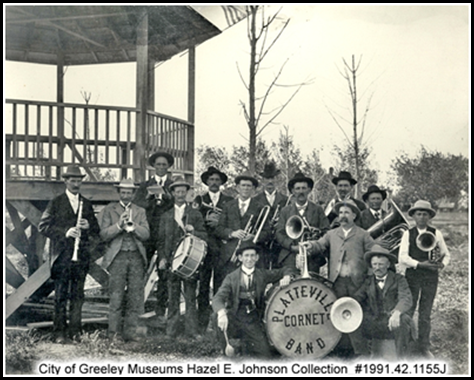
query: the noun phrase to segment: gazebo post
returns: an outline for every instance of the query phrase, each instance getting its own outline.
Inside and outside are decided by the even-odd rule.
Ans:
[[[195,47],[190,47],[188,53],[189,54],[188,61],[188,121],[193,125],[188,127],[187,144],[187,149],[186,168],[184,169],[194,172],[194,143],[195,135],[194,137],[195,107],[195,82],[196,60],[196,56]],[[193,182],[194,176],[187,180]]]
[[[57,56],[57,101],[58,105],[57,110],[57,130],[60,140],[57,154],[58,162],[62,164],[64,161],[64,147],[65,143],[64,138],[64,108],[62,105],[64,102],[64,54],[62,51],[58,51]],[[61,166],[57,166],[56,178],[61,180]]]

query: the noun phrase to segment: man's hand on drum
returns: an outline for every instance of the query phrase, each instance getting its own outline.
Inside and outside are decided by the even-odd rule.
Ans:
[[[289,285],[290,281],[291,281],[291,277],[289,275],[285,275],[280,281],[279,285],[281,286],[285,286]]]
[[[194,231],[194,227],[191,225],[187,224],[186,226],[185,224],[185,229],[186,233],[188,233],[192,234]]]
[[[226,313],[224,312],[220,313],[218,313],[218,326],[222,331],[226,331],[228,326],[228,318]]]
[[[163,270],[167,269],[167,260],[164,258],[160,260],[158,268],[159,270]]]

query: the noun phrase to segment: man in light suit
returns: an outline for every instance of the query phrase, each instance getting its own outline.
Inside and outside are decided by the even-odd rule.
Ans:
[[[66,192],[50,201],[40,220],[38,227],[39,232],[51,239],[50,258],[51,278],[54,282],[55,293],[54,331],[56,343],[64,344],[71,338],[78,341],[82,330],[81,319],[81,311],[84,300],[84,285],[90,262],[90,250],[94,240],[99,240],[100,229],[91,202],[79,194],[84,176],[77,165],[70,165],[62,176],[65,180]],[[73,259],[76,238],[79,242],[77,260]],[[69,312],[69,326],[67,320],[66,309],[68,300],[70,301]],[[79,218],[82,203],[81,217]]]
[[[173,207],[174,202],[169,187],[172,182],[171,174],[168,169],[174,165],[174,157],[168,153],[162,151],[158,151],[150,156],[148,160],[148,164],[155,169],[155,174],[148,180],[141,183],[133,202],[139,206],[145,208],[147,219],[150,229],[150,237],[145,245],[147,252],[147,260],[151,261],[157,249],[157,241],[161,216]],[[166,272],[158,269],[158,280],[156,284],[156,306],[155,311],[158,318],[156,321],[162,327],[163,317],[165,315],[168,299],[168,294]]]
[[[159,269],[168,271],[168,303],[169,301],[167,320],[166,333],[168,337],[174,338],[178,335],[179,329],[181,286],[182,282],[184,283],[185,315],[185,335],[191,338],[199,338],[198,323],[196,309],[196,293],[198,278],[183,279],[176,274],[169,272],[172,264],[174,254],[181,239],[187,234],[192,234],[201,239],[207,240],[207,235],[201,213],[186,203],[186,198],[190,185],[180,178],[169,185],[174,199],[174,207],[163,214],[160,223],[157,249],[159,254]]]
[[[361,212],[360,226],[367,231],[370,227],[378,221],[386,217],[387,213],[382,207],[382,202],[387,198],[387,193],[385,190],[381,190],[378,186],[374,185],[370,185],[366,193],[362,197],[363,201],[368,204],[368,208]]]
[[[394,339],[398,360],[406,357],[411,328],[413,322],[408,313],[412,305],[412,296],[405,277],[390,270],[391,264],[395,265],[397,261],[396,256],[380,246],[374,245],[371,250],[363,256],[372,269],[373,275],[369,276],[359,290],[355,293],[354,298],[362,305],[364,313],[362,325],[362,335],[369,340],[376,339]]]
[[[276,239],[276,225],[282,210],[286,206],[289,198],[276,189],[277,180],[280,170],[277,170],[275,163],[272,161],[264,165],[264,171],[260,174],[262,178],[263,191],[256,195],[255,197],[261,204],[271,206],[269,217],[271,233],[266,243],[266,250],[260,258],[262,267],[268,269],[277,265],[278,257],[281,248]],[[272,222],[273,218],[277,219]]]
[[[215,278],[216,282],[214,284],[216,291],[228,273],[233,271],[239,263],[235,260],[233,263],[231,259],[239,244],[243,247],[251,242],[255,237],[255,233],[246,233],[245,228],[252,217],[251,223],[254,227],[263,206],[255,199],[251,197],[258,186],[258,180],[246,174],[236,177],[235,182],[239,194],[237,198],[225,204],[216,229],[217,236],[225,242],[222,248],[217,262]],[[262,231],[258,238],[257,244],[261,244],[267,240],[270,234],[270,230],[268,221],[263,226]]]
[[[217,291],[216,286],[215,274],[217,261],[222,245],[221,241],[217,236],[216,229],[224,204],[233,199],[220,191],[222,185],[226,183],[228,179],[227,175],[216,168],[211,166],[201,176],[202,182],[207,186],[209,191],[201,197],[202,203],[200,210],[204,220],[208,238],[208,251],[200,270],[199,294],[197,299],[198,303],[198,317],[200,330],[204,331],[208,325],[209,319],[211,313],[210,300],[210,283],[212,277],[214,286],[214,295]]]
[[[296,269],[296,265],[295,258],[299,251],[299,244],[300,239],[296,240],[288,236],[286,232],[286,225],[289,218],[296,215],[307,221],[309,226],[314,228],[317,235],[311,237],[315,239],[323,235],[329,228],[329,222],[322,209],[321,206],[309,201],[308,197],[314,185],[314,181],[302,173],[297,173],[288,183],[288,188],[294,198],[294,202],[282,209],[277,226],[276,235],[276,239],[282,248],[279,254],[278,263],[278,267],[288,267]],[[313,272],[319,273],[320,267],[326,263],[324,256],[318,256],[309,261],[309,270]]]
[[[132,179],[123,179],[117,187],[120,200],[109,204],[104,209],[101,224],[101,237],[108,245],[101,264],[104,269],[108,270],[110,274],[109,281],[109,318],[108,337],[113,339],[137,340],[136,333],[139,315],[144,314],[144,287],[147,259],[146,252],[143,242],[149,238],[149,227],[144,209],[131,203],[137,186],[134,185]],[[125,301],[125,319],[122,326],[122,318],[124,299]]]
[[[360,212],[356,204],[351,200],[347,200],[336,204],[334,208],[339,218],[340,226],[327,232],[323,237],[316,241],[311,241],[303,243],[310,252],[317,255],[328,255],[328,269],[329,279],[333,284],[333,289],[337,297],[353,296],[362,285],[368,274],[368,265],[364,258],[364,253],[371,249],[375,242],[368,232],[359,227],[355,224],[355,220],[360,217]],[[361,333],[360,328],[349,335],[354,353],[363,356],[368,354],[368,350]]]

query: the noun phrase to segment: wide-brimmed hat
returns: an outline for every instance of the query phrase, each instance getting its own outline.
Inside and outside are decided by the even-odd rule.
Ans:
[[[237,185],[239,184],[241,180],[247,180],[251,181],[253,185],[257,188],[259,184],[258,180],[254,177],[252,176],[248,173],[243,173],[245,174],[240,175],[235,178],[235,184]]]
[[[415,202],[415,204],[408,211],[408,216],[413,216],[414,212],[418,210],[425,211],[429,212],[432,218],[436,215],[436,211],[432,208],[430,202],[428,201],[423,200],[419,200]]]
[[[363,201],[366,202],[370,194],[375,193],[379,193],[382,195],[382,199],[385,200],[387,196],[387,194],[386,190],[381,190],[378,186],[374,185],[370,185],[366,193],[362,196]]]
[[[276,167],[276,164],[272,161],[264,165],[264,170],[261,174],[260,172],[261,177],[268,179],[274,178],[280,174],[280,169],[279,171]]]
[[[288,188],[290,192],[291,192],[294,186],[297,182],[306,182],[311,190],[314,186],[314,181],[310,178],[305,176],[302,172],[299,172],[295,174],[295,175],[288,183]]]
[[[179,176],[169,185],[169,189],[172,190],[176,187],[181,186],[186,186],[188,191],[191,187],[191,185],[187,182],[180,176]]]
[[[243,254],[244,251],[251,249],[255,250],[258,255],[260,252],[260,247],[257,245],[251,242],[243,242],[241,247],[236,251],[236,255],[238,256]]]
[[[67,166],[66,170],[67,171],[62,174],[63,179],[64,178],[77,177],[84,178],[86,175],[82,173],[79,166],[77,165],[70,165],[68,166]]]
[[[338,181],[341,180],[347,180],[353,185],[354,185],[358,182],[352,177],[351,173],[350,173],[346,171],[341,171],[338,177],[334,177],[332,180],[332,183],[336,185],[337,185]]]
[[[151,155],[148,160],[148,163],[150,166],[154,166],[154,161],[155,163],[156,158],[161,157],[165,157],[167,160],[170,167],[173,166],[174,162],[174,157],[170,154],[163,151],[158,151]]]
[[[220,177],[223,185],[224,184],[227,182],[228,178],[226,174],[220,171],[216,168],[212,166],[210,166],[207,170],[206,172],[202,173],[201,178],[202,182],[207,185],[207,182],[210,176],[214,174],[218,174]]]
[[[132,189],[136,189],[139,187],[135,185],[132,179],[128,178],[120,180],[122,181],[117,185],[113,185],[118,188]]]
[[[339,209],[343,206],[347,206],[351,208],[358,218],[360,217],[360,210],[357,205],[352,199],[347,199],[349,200],[346,200],[336,203],[334,207],[334,210],[336,214],[339,214]]]
[[[384,256],[388,258],[394,265],[398,262],[398,258],[394,255],[392,254],[386,249],[376,244],[372,247],[370,251],[369,251],[364,254],[364,259],[370,264],[371,264],[371,260],[373,256]]]

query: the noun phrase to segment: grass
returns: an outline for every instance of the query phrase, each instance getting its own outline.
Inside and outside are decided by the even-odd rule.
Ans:
[[[63,345],[52,344],[52,336],[50,331],[25,332],[7,331],[5,341],[5,373],[10,374],[30,374],[35,372],[36,361],[49,359],[60,361],[78,359],[95,361],[106,360],[115,362],[126,361],[136,361],[153,363],[196,360],[213,361],[221,356],[212,335],[206,335],[202,341],[190,340],[180,337],[171,341],[156,330],[144,341],[118,345],[107,340],[104,326],[88,326],[81,343],[72,345]],[[448,244],[451,255],[451,263],[440,274],[440,280],[433,310],[431,338],[435,357],[449,363],[449,374],[469,374],[469,286],[470,282],[469,267],[468,227],[447,225],[442,227],[444,234],[449,237]]]

